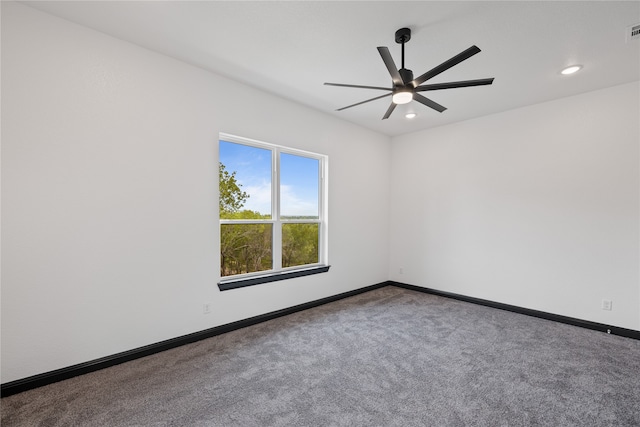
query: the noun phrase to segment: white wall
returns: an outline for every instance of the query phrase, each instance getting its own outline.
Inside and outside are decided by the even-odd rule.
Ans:
[[[2,383],[95,359],[174,337],[385,281],[388,271],[389,138],[355,126],[172,59],[14,3],[2,2]],[[224,292],[218,292],[217,133],[225,132],[329,155],[330,269],[328,273]],[[203,302],[212,302],[212,314],[203,315]]]
[[[390,279],[397,281],[617,326],[640,330],[639,200],[640,84],[636,82],[395,138],[392,142]],[[602,299],[613,300],[613,311],[602,311]]]
[[[163,56],[14,3],[2,1],[2,383],[7,382],[384,281],[388,279],[640,330],[639,229],[639,83],[629,84],[400,137],[393,140],[355,126]],[[218,292],[217,133],[226,132],[329,155],[330,273],[223,292]],[[600,310],[601,299],[613,299],[613,312]],[[203,302],[212,302],[212,314],[202,315]]]

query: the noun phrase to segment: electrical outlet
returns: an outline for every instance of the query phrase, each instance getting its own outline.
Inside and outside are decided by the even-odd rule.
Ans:
[[[203,304],[203,314],[209,314],[211,311],[211,306],[209,302]]]
[[[605,310],[611,311],[612,309],[612,301],[610,300],[602,300],[602,309]]]
[[[399,274],[403,274],[404,273],[404,269],[405,268],[401,267],[399,269]]]

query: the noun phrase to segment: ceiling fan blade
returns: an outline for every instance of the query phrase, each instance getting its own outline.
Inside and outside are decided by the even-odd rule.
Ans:
[[[394,85],[398,86],[405,85],[400,74],[387,47],[377,47],[378,50],[391,76]]]
[[[432,84],[415,87],[415,91],[427,91],[445,89],[466,87],[475,86],[487,85],[491,85],[494,79],[495,78],[489,78],[485,79],[481,79],[471,80],[452,82]]]
[[[335,111],[340,111],[356,106],[369,102],[386,97],[391,95],[391,93],[389,93],[383,95],[366,100],[361,102],[344,107],[338,109]]]
[[[469,48],[439,65],[434,68],[433,69],[414,79],[411,83],[413,87],[417,87],[424,82],[429,79],[443,72],[465,60],[478,53],[481,51],[477,46],[474,45]]]
[[[383,120],[388,119],[389,117],[392,113],[396,107],[397,104],[396,104],[392,102],[382,119]]]
[[[441,113],[447,109],[443,106],[417,93],[414,93],[413,99]]]
[[[335,86],[343,87],[358,88],[368,89],[383,90],[391,91],[394,89],[390,88],[373,86],[353,85],[349,84],[329,83],[324,83],[324,85]]]

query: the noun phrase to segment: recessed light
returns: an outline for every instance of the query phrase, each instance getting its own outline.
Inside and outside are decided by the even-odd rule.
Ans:
[[[583,67],[580,65],[573,65],[563,69],[561,72],[561,74],[566,75],[574,74],[575,73],[581,69]]]
[[[416,113],[410,112],[412,113],[408,113],[404,116],[408,119],[412,119],[416,117],[417,116]]]

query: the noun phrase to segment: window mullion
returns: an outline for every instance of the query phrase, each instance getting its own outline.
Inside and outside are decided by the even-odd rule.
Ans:
[[[274,222],[273,225],[273,241],[272,256],[273,268],[276,272],[282,270],[282,223],[280,217],[280,152],[276,147],[273,151],[273,156],[272,160],[273,164],[272,173],[272,214]]]

